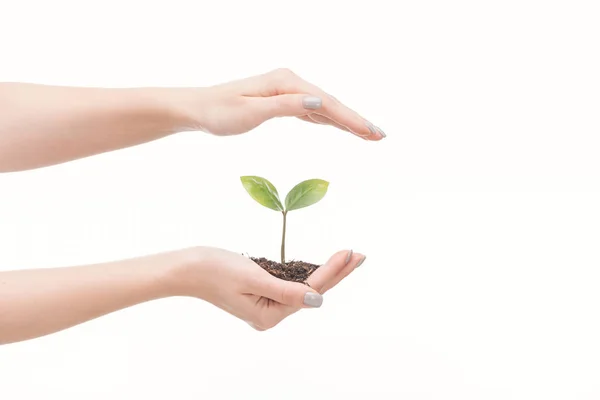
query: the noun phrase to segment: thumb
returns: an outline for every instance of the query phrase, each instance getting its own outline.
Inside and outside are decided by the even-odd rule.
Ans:
[[[262,280],[261,286],[256,294],[265,297],[282,304],[296,308],[318,308],[322,305],[323,299],[322,295],[314,290],[309,286],[301,283],[286,281],[270,275]]]
[[[281,95],[260,98],[256,98],[257,102],[257,106],[265,119],[268,119],[276,117],[295,116],[301,116],[309,114],[321,108],[323,104],[322,98],[306,94],[285,94]]]

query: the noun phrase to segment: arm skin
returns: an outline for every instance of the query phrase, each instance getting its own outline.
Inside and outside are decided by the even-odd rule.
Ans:
[[[177,113],[173,98],[177,94],[176,89],[156,89],[152,88],[116,89],[61,87],[30,84],[0,83],[0,172],[10,172],[43,167],[140,144],[160,138],[183,129],[182,123],[183,117]]]
[[[158,257],[151,257],[87,266],[0,272],[0,345],[40,337],[64,329],[118,310],[148,301],[165,297],[171,294],[167,285],[168,271],[178,260],[162,255]]]
[[[140,258],[83,266],[0,272],[0,345],[32,339],[60,331],[113,312],[139,304],[167,297],[180,296],[197,298],[208,302],[246,322],[252,327],[260,331],[273,328],[284,319],[303,308],[319,308],[323,300],[322,294],[334,287],[364,261],[364,255],[347,251],[341,251],[335,254],[308,278],[309,285],[281,280],[271,275],[249,259],[237,253],[211,247],[194,247]]]

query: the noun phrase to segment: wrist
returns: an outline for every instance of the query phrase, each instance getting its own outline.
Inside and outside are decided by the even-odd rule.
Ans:
[[[206,131],[201,120],[202,111],[206,109],[205,100],[208,96],[206,92],[209,89],[203,88],[155,88],[147,89],[148,98],[162,111],[160,111],[169,124],[170,129],[170,133],[174,133],[188,131]]]
[[[205,273],[206,267],[209,263],[209,253],[206,248],[200,247],[193,247],[159,255],[164,261],[160,263],[165,266],[161,270],[160,275],[161,287],[166,296],[171,297],[179,296],[203,298],[203,295],[210,291],[209,280]]]

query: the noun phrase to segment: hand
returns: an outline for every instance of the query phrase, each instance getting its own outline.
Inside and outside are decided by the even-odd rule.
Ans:
[[[268,73],[203,89],[192,89],[185,98],[184,114],[188,116],[186,124],[188,130],[199,130],[218,135],[232,135],[244,133],[275,117],[293,116],[307,122],[329,125],[354,134],[364,139],[374,141],[380,140],[386,136],[383,131],[318,87],[304,80],[287,69],[279,69]]]
[[[0,300],[0,345],[34,338],[50,334],[134,305],[171,296],[190,296],[203,299],[240,318],[259,330],[272,328],[288,316],[303,308],[320,307],[323,294],[337,284],[364,261],[364,256],[346,251],[337,252],[327,263],[316,270],[308,279],[308,285],[284,281],[274,277],[248,258],[228,251],[204,247],[200,247],[93,265],[0,272],[1,291]]]
[[[282,280],[271,275],[247,257],[224,250],[206,247],[185,250],[184,262],[180,263],[173,275],[177,295],[196,297],[207,301],[241,319],[257,330],[266,330],[274,327],[285,318],[303,308],[313,308],[320,307],[323,300],[322,295],[335,286],[363,262],[366,256],[348,251],[341,251],[335,254],[322,266],[315,271],[307,280],[308,285]]]
[[[197,130],[219,135],[231,135],[244,133],[275,117],[293,116],[307,122],[330,125],[370,141],[378,141],[385,137],[383,131],[327,93],[285,69],[280,69],[262,75],[205,88],[99,88],[65,87],[18,83],[0,83],[0,136],[0,172],[12,172],[43,167],[141,144],[183,131]]]

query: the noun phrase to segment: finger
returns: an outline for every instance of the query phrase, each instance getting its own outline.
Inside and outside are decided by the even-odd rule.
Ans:
[[[349,275],[357,268],[365,262],[366,256],[358,253],[354,253],[349,262],[334,278],[327,282],[323,288],[321,293],[325,293],[334,287],[338,284]]]
[[[346,127],[349,131],[357,136],[367,140],[376,141],[383,139],[386,134],[380,129],[351,109],[324,92],[320,94],[320,88],[311,89],[314,85],[307,83],[303,83],[307,87],[301,86],[302,90],[311,93],[316,93],[324,98],[323,104],[318,114],[338,124]]]
[[[329,125],[337,128],[344,131],[352,133],[352,132],[345,127],[336,123],[337,122],[329,120],[325,117],[319,118],[319,121],[314,118],[313,117],[318,114],[308,114],[310,115],[300,116],[298,118],[306,122],[310,122],[311,123],[321,125]]]
[[[354,133],[349,128],[338,123],[324,116],[317,113],[313,113],[306,116],[309,118],[316,123],[317,123],[325,125],[329,125],[345,131],[347,132]]]
[[[351,253],[345,249],[344,251],[340,251],[333,255],[328,261],[313,272],[307,280],[307,282],[313,289],[322,294],[324,293],[323,290],[326,287],[327,283],[331,281],[345,268],[348,263],[348,255]]]
[[[314,289],[305,284],[287,281],[277,278],[271,275],[265,275],[264,278],[258,281],[258,286],[255,290],[255,294],[272,300],[283,305],[298,308],[317,308],[321,306],[324,298]]]
[[[300,116],[298,117],[299,119],[304,121],[307,122],[320,125],[324,125],[321,123],[316,121],[311,118],[310,119],[310,115],[303,115],[305,116]]]
[[[380,140],[387,136],[384,132],[373,124],[345,105],[340,101],[317,86],[291,73],[289,74],[284,84],[280,78],[281,91],[284,93],[309,93],[322,99],[322,107],[318,113],[326,117],[340,125],[347,127],[352,133],[367,140]]]
[[[365,139],[377,141],[383,139],[386,135],[382,130],[336,99],[315,85],[304,80],[288,69],[278,69],[257,77],[244,81],[242,89],[246,96],[254,96],[273,97],[279,95],[305,93],[322,99],[322,104],[318,113],[325,116],[339,124],[348,128],[352,133]]]
[[[276,96],[264,97],[259,97],[249,98],[251,105],[255,108],[255,112],[260,115],[262,119],[266,120],[277,117],[294,116],[298,117],[307,115],[314,112],[322,107],[322,99],[318,97],[307,94],[285,94]]]
[[[318,292],[322,294],[329,290],[336,285],[353,271],[361,265],[365,258],[362,254],[353,253],[350,249],[350,251],[341,251],[332,256],[328,262],[319,268],[308,278],[307,283]],[[298,308],[280,304],[276,304],[277,313],[280,313],[279,318],[283,319],[297,312]]]
[[[333,105],[335,106],[348,108],[350,112],[356,114],[364,123],[369,133],[367,136],[365,136],[364,125],[359,125],[364,129],[360,131],[352,131],[347,125],[346,127],[348,131],[366,140],[379,140],[385,138],[386,136],[382,129],[374,125],[361,116],[353,110],[352,110],[347,107],[339,100],[331,94],[326,94],[333,101]],[[372,138],[374,128],[376,135],[375,139]],[[328,117],[328,119],[332,120],[336,117]],[[337,122],[341,125],[343,124]]]

